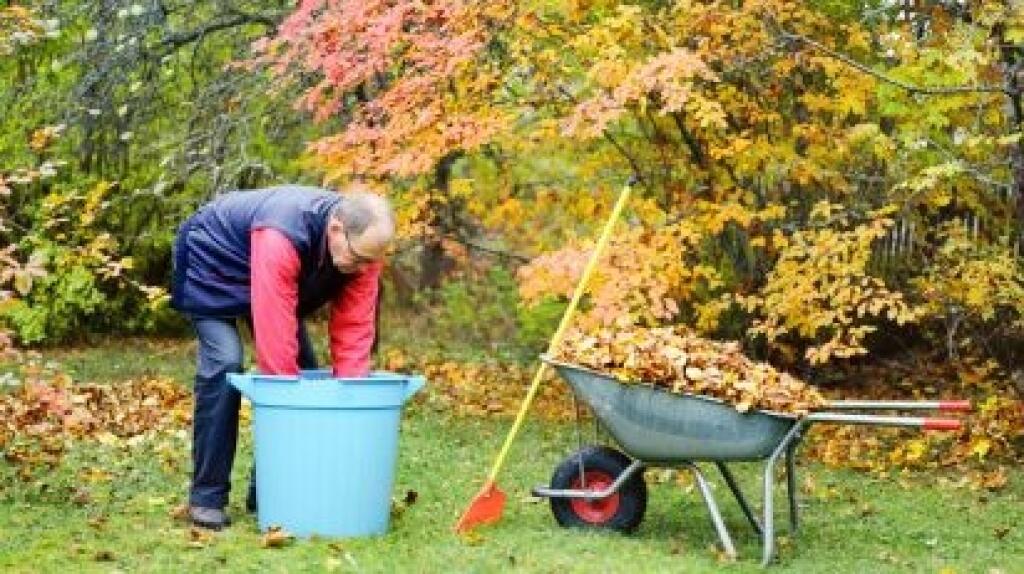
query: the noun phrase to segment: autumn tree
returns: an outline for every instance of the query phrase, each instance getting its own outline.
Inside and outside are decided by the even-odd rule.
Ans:
[[[304,0],[282,24],[276,38],[257,44],[258,62],[269,67],[275,77],[295,82],[311,76],[317,80],[296,104],[320,120],[337,119],[343,124],[339,132],[309,144],[328,181],[359,178],[389,183],[399,202],[407,235],[423,236],[421,286],[436,286],[445,237],[459,237],[468,224],[462,216],[464,197],[452,185],[452,168],[463,155],[479,150],[510,125],[512,117],[495,104],[504,71],[499,64],[503,47],[496,41],[510,14],[509,4],[458,0],[429,3],[317,1]]]
[[[522,63],[536,62],[535,87],[564,137],[594,141],[618,153],[658,207],[645,224],[655,229],[638,240],[621,239],[620,252],[649,254],[640,268],[626,257],[609,256],[608,281],[647,288],[673,302],[637,304],[632,321],[683,320],[711,333],[739,335],[742,328],[787,352],[817,362],[867,352],[867,334],[899,322],[945,322],[949,308],[940,312],[912,278],[952,267],[937,257],[953,228],[936,224],[958,217],[973,239],[1012,255],[1019,240],[1018,197],[1010,159],[1018,151],[1019,125],[1012,111],[1020,103],[1014,75],[1004,72],[1018,54],[1020,12],[999,2],[981,2],[955,8],[937,2],[911,10],[901,6],[826,11],[812,2],[761,1],[740,3],[679,2],[649,7],[603,3],[544,10],[520,21],[533,43],[523,43]],[[683,254],[663,249],[645,250],[668,237],[693,237],[678,231],[684,221],[695,234]],[[605,298],[595,292],[595,310],[631,296],[613,288]],[[696,290],[684,270],[704,270]],[[679,307],[674,317],[656,317],[662,309]],[[1001,276],[1019,275],[1019,264],[1015,261]],[[527,295],[545,287],[533,281],[524,288]],[[546,273],[527,269],[528,282]],[[604,320],[623,321],[623,313],[611,313]],[[565,273],[556,292],[575,276]],[[551,268],[549,259],[535,265]]]
[[[50,272],[47,279],[33,282],[20,307],[0,312],[0,321],[15,325],[25,341],[54,341],[88,330],[141,330],[182,327],[165,308],[155,308],[137,289],[122,289],[127,279],[139,285],[167,285],[170,269],[170,245],[178,223],[198,205],[224,190],[302,179],[294,157],[310,128],[290,107],[288,94],[278,101],[266,94],[264,77],[245,73],[228,65],[248,54],[250,42],[273,30],[285,13],[285,6],[250,2],[83,2],[67,1],[4,9],[0,72],[0,177],[4,184],[6,228],[0,230],[0,246],[16,250],[19,262],[33,260]],[[84,269],[65,258],[79,248],[89,252]],[[117,264],[115,281],[107,281],[107,261]]]
[[[527,303],[563,298],[578,275],[594,226],[627,173],[638,177],[642,192],[590,292],[585,325],[689,323],[705,333],[757,340],[790,360],[817,363],[867,353],[879,334],[909,325],[944,340],[952,320],[983,328],[1018,312],[1005,304],[1019,274],[1020,94],[1017,77],[1023,15],[1011,5],[996,1],[895,3],[762,0],[742,2],[698,1],[632,4],[597,0],[558,4],[527,2],[508,6],[444,1],[428,5],[306,1],[285,21],[277,38],[259,46],[260,60],[283,79],[316,79],[297,104],[321,119],[340,121],[338,132],[309,147],[329,178],[381,179],[396,192],[409,220],[437,226],[433,214],[457,199],[461,221],[498,247],[539,257],[522,271],[522,295]],[[971,286],[977,293],[937,293],[935,288],[962,289],[950,277],[949,255],[965,235],[984,248],[971,255],[999,267],[1000,287]]]

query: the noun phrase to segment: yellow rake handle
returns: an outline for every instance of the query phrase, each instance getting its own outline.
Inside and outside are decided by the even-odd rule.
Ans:
[[[615,224],[628,200],[631,190],[631,183],[627,183],[623,188],[604,227],[601,235],[578,283],[569,304],[562,317],[559,326],[549,342],[547,354],[552,354],[557,348],[565,331],[568,327],[601,255],[608,242]],[[508,453],[509,449],[523,422],[526,414],[539,388],[541,380],[546,373],[548,365],[542,361],[536,372],[524,401],[488,476],[488,482],[495,481]]]

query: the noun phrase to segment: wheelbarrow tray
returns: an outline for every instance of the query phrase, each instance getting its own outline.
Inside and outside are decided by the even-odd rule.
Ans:
[[[776,450],[798,419],[794,416],[771,412],[754,410],[742,413],[723,401],[698,395],[673,393],[643,382],[623,384],[609,375],[570,364],[554,361],[544,357],[544,361],[550,364],[592,410],[597,418],[628,455],[648,463],[751,461],[764,460]]]

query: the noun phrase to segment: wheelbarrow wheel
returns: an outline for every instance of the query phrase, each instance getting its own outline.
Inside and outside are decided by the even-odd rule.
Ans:
[[[642,472],[638,472],[628,479],[617,492],[603,499],[562,498],[550,497],[551,510],[557,522],[564,527],[602,528],[631,533],[641,522],[646,509],[647,491]],[[551,480],[551,489],[581,489],[601,491],[609,487],[631,465],[631,460],[621,452],[605,446],[588,446],[568,457],[556,469]],[[580,469],[581,460],[584,473],[581,481]]]

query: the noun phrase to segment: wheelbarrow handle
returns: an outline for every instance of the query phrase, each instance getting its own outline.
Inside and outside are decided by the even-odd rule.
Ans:
[[[880,410],[884,409],[901,410],[934,410],[942,412],[968,412],[972,410],[972,403],[968,400],[913,401],[889,401],[867,400],[841,400],[828,402],[825,408],[836,410]]]
[[[925,430],[959,430],[963,427],[961,421],[956,419],[931,418],[927,417],[886,416],[880,415],[823,412],[815,412],[806,417],[808,423],[821,422],[830,423],[884,426],[916,427]]]

